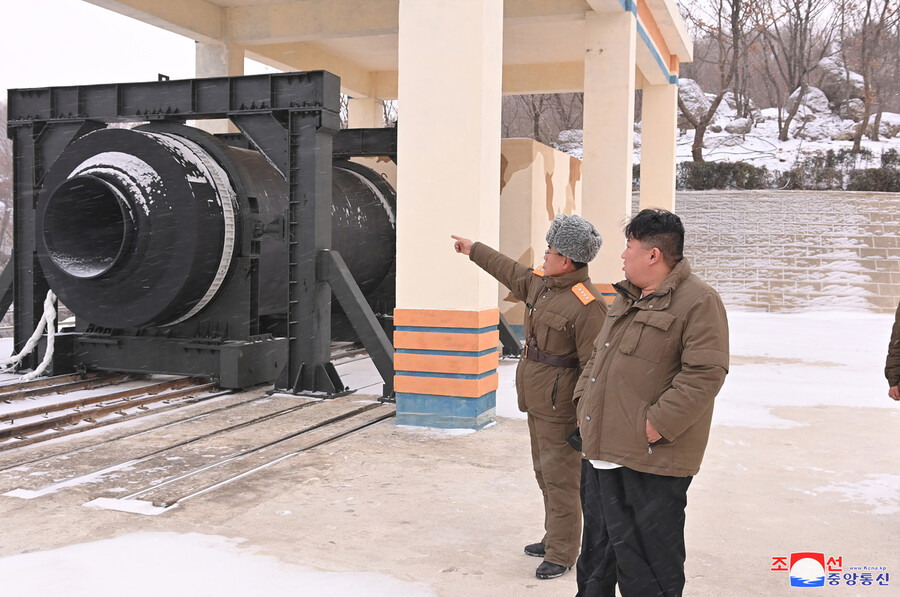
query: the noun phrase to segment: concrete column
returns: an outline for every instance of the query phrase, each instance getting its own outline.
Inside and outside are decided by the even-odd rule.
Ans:
[[[383,123],[382,102],[372,98],[350,98],[348,102],[348,128],[383,128]]]
[[[398,92],[403,121],[398,132],[398,164],[397,277],[397,308],[394,315],[397,418],[400,424],[471,428],[481,427],[493,417],[497,384],[497,283],[463,256],[454,253],[450,235],[455,233],[498,247],[503,0],[458,0],[450,3],[431,0],[399,0],[399,71]]]
[[[195,73],[198,78],[233,76],[242,76],[244,72],[244,47],[226,42],[214,43],[197,42],[195,48]],[[237,128],[226,119],[207,119],[195,121],[195,126],[213,134],[218,133],[238,132]]]
[[[622,279],[620,256],[625,246],[623,225],[631,215],[636,37],[636,21],[632,12],[588,13],[586,17],[586,34],[583,165],[582,216],[592,222],[601,234],[604,242],[598,257],[591,265],[591,279],[596,284],[614,283]]]
[[[656,207],[674,211],[676,170],[676,160],[677,84],[644,86],[642,96],[642,128],[640,208]]]

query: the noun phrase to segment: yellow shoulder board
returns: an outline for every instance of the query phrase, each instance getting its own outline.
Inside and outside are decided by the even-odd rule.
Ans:
[[[539,266],[533,270],[534,275],[536,275],[542,277],[544,276],[544,270],[543,266]]]
[[[586,305],[595,300],[595,296],[591,293],[583,283],[579,283],[572,287],[572,291],[584,305]]]

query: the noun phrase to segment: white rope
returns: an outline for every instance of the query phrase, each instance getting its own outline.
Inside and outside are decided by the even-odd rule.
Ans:
[[[34,332],[20,352],[3,362],[1,372],[9,372],[21,364],[22,360],[33,351],[46,328],[47,332],[47,347],[43,360],[35,370],[21,377],[20,380],[25,381],[33,379],[42,374],[50,364],[53,354],[55,331],[56,310],[54,304],[56,297],[51,289],[45,298],[43,314]]]

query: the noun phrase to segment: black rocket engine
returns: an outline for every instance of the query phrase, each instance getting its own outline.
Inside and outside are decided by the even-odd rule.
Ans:
[[[352,159],[389,158],[396,162],[397,129],[340,129],[340,79],[327,71],[9,90],[7,133],[13,144],[13,256],[0,278],[0,313],[13,305],[14,348],[22,368],[56,375],[90,370],[209,377],[224,389],[274,382],[279,391],[336,395],[347,390],[331,361],[334,340],[358,340],[367,350],[384,381],[383,396],[393,395],[393,349],[389,336],[395,296],[395,191],[380,174]],[[61,333],[42,333],[53,312],[53,296],[76,317]],[[214,135],[184,123],[225,118],[241,132]]]
[[[130,129],[105,128],[86,134],[70,144],[48,170],[35,210],[36,250],[42,271],[52,290],[77,317],[77,330],[88,333],[79,357],[92,361],[92,342],[103,342],[102,335],[170,336],[224,340],[248,340],[264,331],[283,336],[288,284],[287,184],[279,172],[257,151],[233,147],[196,128],[167,123]],[[394,215],[395,197],[392,189],[376,172],[350,161],[337,161],[332,170],[332,244],[342,256],[363,294],[376,295],[391,272],[395,251]],[[241,281],[255,271],[258,288],[241,291]],[[116,369],[139,369],[140,363],[116,362]],[[252,309],[258,313],[258,321],[247,318]]]

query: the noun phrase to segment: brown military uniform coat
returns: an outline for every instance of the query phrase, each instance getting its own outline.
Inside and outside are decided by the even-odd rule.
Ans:
[[[594,351],[574,391],[585,458],[616,463],[640,472],[679,477],[692,476],[698,472],[708,440],[714,400],[725,379],[729,364],[728,324],[725,309],[717,292],[691,273],[687,260],[683,258],[653,293],[641,299],[640,289],[625,280],[615,285],[618,295],[595,342]],[[647,419],[664,438],[649,446],[646,435]]]
[[[892,332],[887,355],[885,369],[885,375],[890,387],[892,387],[900,385],[900,307],[899,305],[895,315],[895,321],[892,328]]]
[[[574,368],[559,367],[524,358],[520,360],[515,376],[519,409],[527,413],[535,474],[544,497],[545,513],[545,560],[565,566],[573,566],[579,554],[581,529],[580,480],[581,454],[566,444],[566,436],[576,429],[575,409],[572,397],[576,382],[593,349],[593,342],[603,324],[606,306],[600,294],[589,280],[587,268],[559,276],[545,277],[536,274],[534,269],[523,265],[476,241],[470,251],[470,259],[508,288],[516,298],[526,303],[526,315],[524,325],[526,340],[533,338],[541,351],[560,357],[571,357],[578,360],[579,366]],[[577,291],[582,288],[595,298],[585,304]]]

